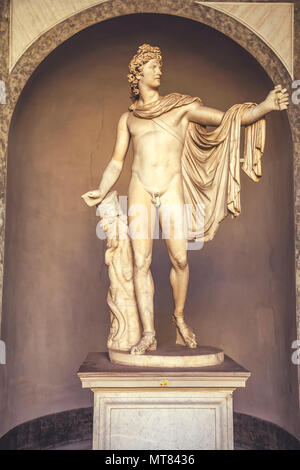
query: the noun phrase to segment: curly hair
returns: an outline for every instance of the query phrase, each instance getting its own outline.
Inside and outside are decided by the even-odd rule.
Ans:
[[[129,67],[129,74],[127,75],[130,86],[131,92],[130,96],[132,100],[138,99],[139,95],[138,81],[137,77],[142,70],[143,65],[150,61],[150,60],[155,59],[162,65],[162,58],[161,51],[159,47],[150,46],[149,44],[144,44],[139,47],[137,52],[134,56],[130,62]]]

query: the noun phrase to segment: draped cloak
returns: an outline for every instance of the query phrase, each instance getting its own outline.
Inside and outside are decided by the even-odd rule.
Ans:
[[[240,194],[240,146],[242,117],[245,112],[256,106],[254,102],[234,105],[226,111],[219,126],[210,132],[204,126],[191,122],[189,123],[183,144],[183,150],[181,163],[184,198],[184,203],[193,210],[187,212],[187,240],[204,241],[212,240],[222,220],[230,213],[233,218],[241,213]],[[160,116],[172,109],[187,105],[196,101],[202,104],[201,98],[172,93],[140,108],[135,103],[128,108],[136,117],[153,120],[157,124],[176,138],[182,141],[182,137],[177,134]],[[244,146],[244,161],[241,169],[254,181],[258,181],[262,175],[261,164],[265,140],[265,119],[262,119],[245,127]]]

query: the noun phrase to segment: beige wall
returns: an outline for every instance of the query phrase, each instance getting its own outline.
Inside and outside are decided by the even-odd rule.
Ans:
[[[198,23],[168,16],[134,15],[102,23],[79,34],[61,46],[42,63],[23,92],[14,115],[9,139],[7,217],[3,319],[3,336],[7,345],[7,366],[0,369],[0,380],[7,388],[0,405],[0,434],[20,423],[52,412],[92,405],[91,392],[81,389],[76,370],[89,351],[104,350],[109,327],[106,297],[108,282],[103,257],[106,244],[95,237],[96,219],[93,209],[87,209],[80,200],[80,194],[96,186],[112,151],[116,122],[129,103],[126,79],[128,61],[138,45],[147,42],[160,45],[165,57],[162,94],[174,91],[200,96],[207,105],[225,109],[238,102],[262,100],[272,84],[261,68],[249,55],[229,39]],[[268,116],[266,150],[263,164],[264,178],[257,185],[242,175],[242,216],[236,220],[225,219],[214,241],[206,244],[203,250],[190,253],[190,284],[186,312],[191,324],[197,331],[200,342],[224,348],[225,352],[253,372],[247,388],[235,394],[235,410],[272,421],[293,433],[297,433],[297,371],[291,360],[291,342],[296,338],[293,260],[293,204],[291,140],[286,114]],[[174,340],[175,334],[170,325],[172,298],[168,280],[169,263],[164,243],[158,240],[154,245],[152,268],[156,287],[156,323],[159,341]],[[125,170],[116,187],[120,194],[126,194],[132,158],[131,150],[125,164]]]

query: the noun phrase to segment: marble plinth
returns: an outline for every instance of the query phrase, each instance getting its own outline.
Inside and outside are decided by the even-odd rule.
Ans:
[[[208,346],[203,346],[192,349],[178,345],[171,345],[173,346],[160,347],[155,351],[148,351],[142,355],[134,355],[129,352],[123,351],[109,350],[109,357],[112,362],[117,364],[143,367],[174,368],[183,367],[191,368],[196,368],[221,364],[224,360],[224,352],[220,349]]]
[[[124,366],[111,363],[107,353],[90,353],[77,372],[84,388],[90,388],[94,393],[93,449],[132,450],[199,450],[233,449],[233,422],[232,401],[234,389],[244,387],[250,375],[248,371],[226,356],[221,364],[199,368],[147,368]]]

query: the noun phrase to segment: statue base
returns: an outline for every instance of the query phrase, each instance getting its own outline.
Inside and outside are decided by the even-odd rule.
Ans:
[[[90,353],[77,372],[84,388],[90,388],[94,394],[93,450],[208,450],[233,449],[233,415],[232,404],[234,389],[245,386],[250,373],[227,356],[222,364],[199,368],[147,368],[119,365],[111,363],[107,353]]]
[[[155,351],[148,351],[142,355],[134,355],[125,351],[109,350],[109,357],[112,363],[128,366],[148,367],[167,368],[190,368],[212,366],[220,364],[224,361],[224,352],[220,349],[208,346],[203,346],[192,349],[178,345],[160,347]]]

